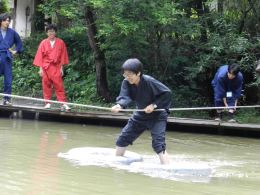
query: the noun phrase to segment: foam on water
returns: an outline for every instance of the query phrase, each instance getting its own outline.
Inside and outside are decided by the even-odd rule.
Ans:
[[[82,148],[75,148],[70,150],[66,153],[59,153],[58,156],[69,160],[78,165],[86,165],[107,166],[111,166],[113,167],[119,164],[126,165],[128,165],[134,162],[139,162],[143,160],[141,156],[136,153],[128,151],[127,150],[125,156],[121,157],[122,156],[115,156],[115,149],[108,148],[88,147],[84,147]]]
[[[91,165],[105,167],[110,167],[127,171],[141,174],[153,177],[172,180],[178,180],[190,182],[208,182],[210,181],[213,170],[208,164],[207,162],[198,161],[194,162],[189,159],[188,161],[181,159],[183,160],[176,161],[171,159],[172,163],[169,165],[161,165],[155,155],[144,155],[142,156],[138,154],[133,152],[127,151],[124,157],[119,157],[115,156],[115,149],[109,148],[87,147],[81,148],[75,148],[70,150],[66,153],[59,153],[58,156],[68,160],[77,166],[87,166]]]

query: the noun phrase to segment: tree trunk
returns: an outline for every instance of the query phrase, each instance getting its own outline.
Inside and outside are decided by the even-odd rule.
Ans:
[[[259,22],[260,18],[255,7],[255,2],[252,2],[252,0],[248,0],[250,7],[251,7],[256,19],[255,30],[256,30],[256,34],[259,33],[260,27]]]
[[[197,12],[199,17],[201,18],[202,22],[201,34],[201,38],[200,38],[202,42],[206,42],[207,40],[207,25],[205,17],[204,19],[203,17],[207,11],[205,7],[207,5],[203,4],[205,3],[203,2],[207,0],[196,0],[195,3],[195,8]]]
[[[218,0],[217,4],[217,8],[219,13],[223,13],[223,8],[224,8],[223,4],[223,0]]]
[[[44,22],[45,24],[45,18],[44,14],[40,11],[38,10],[38,6],[43,3],[43,0],[35,0],[34,3],[34,13],[32,18],[31,33],[33,34],[37,32],[43,32],[45,31],[45,27]]]
[[[239,34],[241,34],[244,28],[245,24],[245,22],[247,15],[251,9],[251,6],[248,10],[242,11],[242,15],[239,26],[238,31]]]
[[[106,69],[105,57],[104,53],[100,48],[98,44],[98,41],[96,37],[97,33],[97,29],[95,24],[93,10],[89,7],[87,7],[85,11],[85,16],[87,27],[87,34],[89,43],[93,51],[94,55],[94,61],[96,69],[96,80],[97,94],[103,98],[105,99],[108,103],[111,99],[108,88],[107,76]]]

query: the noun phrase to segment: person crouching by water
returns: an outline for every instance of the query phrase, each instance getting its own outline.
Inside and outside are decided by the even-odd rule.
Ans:
[[[47,38],[41,41],[35,56],[33,63],[36,66],[40,67],[40,71],[39,73],[42,78],[42,82],[43,94],[46,103],[44,107],[46,109],[51,109],[51,104],[47,101],[52,99],[52,91],[54,87],[56,95],[58,101],[63,102],[61,109],[63,111],[69,111],[70,107],[66,103],[66,97],[63,82],[63,66],[69,64],[67,49],[65,44],[63,40],[56,37],[57,27],[53,24],[49,24],[46,28]]]
[[[22,42],[17,32],[10,28],[9,27],[11,21],[11,17],[8,13],[4,13],[0,15],[0,26],[1,24],[0,31],[0,75],[4,75],[4,91],[3,89],[4,94],[10,94],[11,96],[12,90],[12,70],[13,56],[21,52],[22,50]],[[3,99],[3,105],[12,105],[10,96],[5,96]],[[15,48],[11,48],[14,46],[15,44]]]
[[[168,110],[171,105],[171,90],[163,84],[157,80],[150,76],[143,74],[143,66],[141,62],[137,59],[133,58],[127,60],[123,63],[122,68],[123,75],[125,79],[122,82],[120,93],[117,99],[116,104],[111,109],[112,112],[116,113],[127,107],[131,102],[135,102],[137,109],[142,109],[145,111],[135,111],[134,113],[128,121],[127,125],[123,128],[116,142],[116,156],[123,156],[126,150],[126,147],[131,144],[147,129],[151,130],[152,142],[152,146],[155,152],[158,154],[161,164],[169,164],[169,159],[168,155],[166,151],[165,134],[168,114]],[[154,111],[157,109],[165,109],[162,111]]]
[[[211,83],[214,91],[214,99],[215,107],[227,107],[229,118],[228,122],[236,122],[234,118],[234,115],[238,101],[241,95],[242,88],[243,82],[243,76],[241,72],[240,73],[240,68],[238,64],[234,63],[232,63],[234,64],[221,66],[217,71],[214,78]],[[222,115],[223,109],[218,109],[217,112],[217,117],[215,120],[219,121],[222,119]],[[233,108],[228,108],[231,107]]]

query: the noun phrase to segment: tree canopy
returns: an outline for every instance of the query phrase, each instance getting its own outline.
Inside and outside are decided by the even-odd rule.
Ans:
[[[77,91],[84,91],[82,84],[82,79],[95,81],[95,86],[91,85],[91,89],[96,88],[98,96],[109,102],[113,101],[119,90],[121,81],[120,68],[122,63],[128,58],[135,57],[140,59],[144,64],[145,73],[149,74],[167,84],[173,91],[173,98],[174,106],[208,106],[212,104],[212,92],[210,83],[218,67],[224,64],[229,64],[237,61],[241,66],[245,79],[243,103],[252,104],[260,101],[259,92],[259,79],[255,71],[255,63],[260,57],[260,42],[259,31],[260,2],[256,0],[140,0],[120,0],[116,1],[104,0],[46,0],[37,8],[47,16],[51,18],[53,22],[57,23],[60,29],[60,34],[67,44],[70,51],[71,65],[68,69],[67,80],[72,81],[79,87],[73,87],[73,99],[81,98],[84,94]]]

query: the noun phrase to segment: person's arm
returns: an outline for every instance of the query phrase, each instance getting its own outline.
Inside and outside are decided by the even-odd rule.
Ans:
[[[61,64],[62,66],[64,65],[68,65],[69,63],[69,59],[66,45],[64,41],[60,39],[59,38],[60,42],[59,42],[61,45],[61,49],[62,47],[61,53],[59,57],[61,59],[57,59],[57,63]]]
[[[112,112],[118,112],[122,109],[127,107],[132,101],[131,97],[130,96],[129,88],[128,84],[126,80],[123,80],[120,91],[120,93],[116,100],[116,105],[114,105],[111,109]]]
[[[237,76],[237,82],[236,89],[234,91],[235,105],[235,109],[234,107],[235,111],[238,103],[238,101],[239,97],[240,99],[242,89],[243,81],[243,77],[241,73],[240,72]]]
[[[235,108],[234,108],[235,110],[238,102],[238,99],[236,99],[235,102]]]
[[[235,99],[239,99],[241,95],[242,88],[243,82],[243,77],[241,73],[240,73],[237,75],[235,89],[233,91],[233,95]]]
[[[150,84],[152,91],[154,95],[154,99],[152,103],[149,105],[150,109],[154,109],[153,110],[157,108],[160,109],[169,109],[171,105],[171,99],[172,97],[171,90],[166,86],[157,80],[153,79],[152,79]]]
[[[17,53],[21,53],[23,48],[22,42],[20,37],[17,32],[14,31],[14,37],[15,49],[13,50],[14,49],[9,49],[10,52],[14,55]]]
[[[227,101],[226,97],[223,98],[223,102],[226,108],[227,107],[228,107]]]
[[[224,78],[221,78],[221,77],[217,79],[215,83],[215,90],[214,90],[216,94],[215,95],[217,98],[222,99],[225,106],[229,106],[227,105],[226,94],[226,88],[224,80]]]
[[[43,73],[42,67],[40,67],[40,69],[38,73],[39,73],[40,77],[42,77]]]
[[[62,65],[60,70],[61,72],[61,73],[62,78],[64,74],[63,67]]]
[[[156,98],[152,104],[155,110],[157,107],[158,109],[162,108],[163,109],[169,109],[171,105],[171,91],[166,90],[161,93],[156,95]]]
[[[34,58],[33,65],[40,67],[44,66],[43,65],[44,51],[44,46],[45,44],[43,40],[41,43],[40,43]]]

